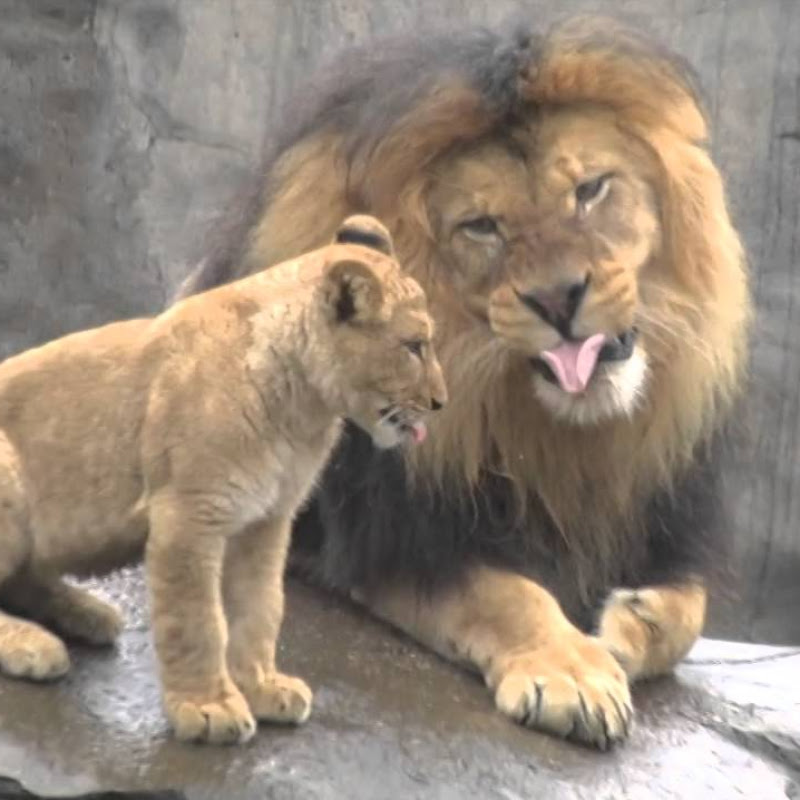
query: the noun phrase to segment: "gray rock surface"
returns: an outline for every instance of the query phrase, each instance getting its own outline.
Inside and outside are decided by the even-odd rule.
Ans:
[[[113,790],[133,797],[186,798],[190,800],[340,800],[428,800],[520,800],[530,798],[602,800],[696,798],[773,800],[800,796],[800,650],[702,641],[674,677],[636,688],[637,725],[629,742],[610,753],[595,752],[517,727],[494,711],[489,693],[476,678],[440,660],[351,607],[302,586],[290,584],[287,620],[279,659],[282,667],[306,677],[316,692],[313,716],[302,729],[262,727],[254,740],[242,749],[183,745],[171,739],[160,706],[153,654],[145,618],[141,572],[129,571],[97,585],[101,593],[125,607],[129,624],[117,650],[74,649],[74,670],[60,683],[43,687],[0,680],[0,776],[0,797],[24,797],[21,787],[35,796],[72,797]]]

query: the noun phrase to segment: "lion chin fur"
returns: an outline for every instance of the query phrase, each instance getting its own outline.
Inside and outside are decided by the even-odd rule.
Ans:
[[[330,470],[305,521],[329,582],[345,586],[380,581],[392,572],[438,585],[471,561],[490,561],[542,579],[567,605],[571,593],[583,608],[617,583],[707,574],[718,551],[715,493],[717,440],[744,382],[750,303],[743,250],[727,210],[722,180],[706,149],[707,127],[693,75],[684,63],[638,34],[606,20],[578,18],[537,36],[523,26],[500,32],[477,30],[415,38],[345,55],[287,125],[237,218],[232,218],[183,288],[185,295],[284,260],[327,239],[343,215],[358,210],[376,214],[389,225],[400,260],[427,290],[437,325],[437,344],[454,401],[435,421],[429,441],[404,463],[374,455],[352,431],[336,456],[339,472],[366,487],[358,505],[332,502],[340,479]],[[531,372],[529,358],[552,344],[543,326],[535,327],[499,285],[507,274],[526,288],[541,278],[531,264],[561,265],[591,234],[563,220],[564,185],[593,169],[609,171],[615,184],[606,203],[624,210],[594,241],[587,324],[638,328],[635,355],[624,368],[606,370],[607,389],[573,398]],[[475,194],[480,196],[475,213],[492,214],[505,225],[503,259],[486,244],[495,271],[485,268],[453,219]],[[413,499],[414,522],[393,513],[401,496]],[[504,176],[500,188],[491,188],[491,173]],[[525,209],[526,220],[514,220],[514,209]]]

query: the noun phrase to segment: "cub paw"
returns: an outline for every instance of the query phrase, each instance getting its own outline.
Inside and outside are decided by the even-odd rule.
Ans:
[[[258,685],[245,688],[244,691],[253,713],[258,720],[280,723],[301,724],[307,720],[311,711],[313,694],[307,684],[301,679],[279,673],[275,673],[263,679]]]
[[[165,698],[165,704],[167,715],[177,738],[182,741],[218,744],[241,744],[251,739],[256,731],[256,722],[242,694],[228,694],[219,698],[190,698],[168,693]]]
[[[54,680],[63,676],[69,670],[70,660],[66,647],[59,638],[42,628],[26,625],[24,629],[16,631],[0,640],[0,670],[13,677],[37,681]]]
[[[603,750],[628,737],[631,728],[633,713],[626,676],[614,658],[597,642],[578,633],[573,640],[508,656],[490,678],[490,684],[495,690],[495,700],[497,708],[525,726],[591,745]]]

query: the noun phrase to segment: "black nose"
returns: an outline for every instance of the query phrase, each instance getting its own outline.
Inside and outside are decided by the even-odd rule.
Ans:
[[[443,408],[443,403],[438,400],[432,397],[431,402],[431,408],[433,411],[437,411]]]
[[[553,326],[565,337],[569,337],[569,326],[577,311],[588,287],[589,281],[588,275],[583,281],[579,282],[561,284],[557,286],[540,289],[536,289],[526,293],[517,293],[519,300],[536,313],[546,322]]]

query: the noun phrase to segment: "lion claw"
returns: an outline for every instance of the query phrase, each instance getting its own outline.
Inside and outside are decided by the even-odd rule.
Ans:
[[[633,714],[627,680],[620,667],[602,647],[587,637],[581,637],[576,643],[559,648],[540,648],[516,655],[507,660],[496,684],[495,699],[498,708],[525,726],[591,745],[605,750],[630,736]]]

